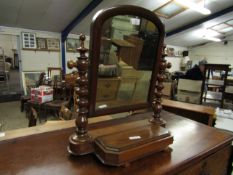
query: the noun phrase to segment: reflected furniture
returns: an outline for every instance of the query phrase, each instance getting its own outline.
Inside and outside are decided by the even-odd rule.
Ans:
[[[161,101],[165,69],[172,67],[165,59],[163,41],[165,33],[163,24],[157,16],[152,12],[146,9],[135,6],[119,6],[101,10],[93,18],[91,29],[89,59],[86,55],[87,50],[84,45],[85,36],[80,34],[80,47],[77,49],[80,54],[76,61],[69,61],[67,66],[71,69],[76,68],[79,74],[74,91],[77,97],[73,100],[77,103],[78,110],[74,111],[75,120],[76,127],[75,131],[69,138],[68,152],[73,155],[77,156],[94,153],[101,162],[107,165],[118,166],[124,166],[147,155],[167,149],[169,145],[173,143],[173,137],[169,131],[165,128],[166,123],[160,116],[162,108]],[[101,131],[90,133],[88,131],[88,118],[103,115],[124,112],[134,113],[134,111],[141,109],[151,109],[155,112],[145,120],[107,127]],[[134,29],[130,32],[122,30],[122,35],[116,35],[111,32],[115,25],[116,19],[121,19],[125,21],[125,26]],[[134,37],[142,40],[140,53],[132,55],[136,46],[129,41]],[[135,72],[130,77],[130,73]],[[114,53],[116,48],[117,54]]]
[[[127,37],[126,35],[124,39],[129,42],[135,45],[136,46],[132,48],[132,57],[130,57],[130,60],[125,60],[126,63],[128,63],[128,65],[132,66],[135,70],[139,69],[140,61],[140,59],[144,43],[144,40],[138,37],[131,35],[128,36]]]
[[[233,77],[232,76],[228,76],[227,79],[227,81],[226,86],[224,99],[231,101],[233,105]]]
[[[28,117],[29,124],[28,122],[28,127],[36,126],[37,122],[37,120],[42,121],[40,120],[47,117],[45,117],[44,108],[44,104],[40,104],[30,100],[28,100],[24,105],[25,110],[26,114],[27,119]]]
[[[200,80],[195,80],[183,79],[179,79],[177,88],[177,92],[176,97],[177,101],[179,101],[189,103],[196,104],[200,104],[201,93],[202,87],[202,81]]]
[[[6,83],[7,89],[9,92],[9,72],[10,68],[7,68],[7,64],[5,60],[5,57],[4,50],[1,46],[0,48],[0,82],[2,82]]]
[[[73,73],[65,75],[65,82],[64,80],[58,84],[57,84],[53,86],[54,92],[54,99],[53,101],[40,104],[30,101],[30,97],[26,100],[24,105],[26,110],[26,115],[29,120],[29,127],[36,126],[37,119],[38,120],[45,119],[47,122],[47,116],[50,112],[51,113],[56,117],[59,119],[59,113],[61,109],[62,106],[66,107],[70,109],[74,102],[73,101],[73,91],[75,83],[75,79],[78,77],[78,73]],[[33,111],[37,113],[36,118],[35,117],[32,112],[34,112]]]
[[[135,59],[133,57],[133,49],[135,46],[135,45],[123,39],[112,39],[112,44],[117,47],[117,51],[118,61],[122,60],[121,59],[130,65],[132,64],[131,61],[131,60]]]
[[[170,112],[183,117],[188,118],[195,121],[211,126],[213,126],[213,124],[215,117],[215,108],[207,106],[200,105],[187,103],[171,100],[167,99],[163,99],[162,103],[163,107],[163,109]]]
[[[25,103],[31,99],[31,98],[30,94],[26,95],[21,96],[20,101],[21,102],[21,106],[20,107],[22,113],[24,110]],[[39,77],[38,81],[36,83],[36,87],[43,85],[44,80],[45,76],[45,74],[46,73],[42,72]]]
[[[97,175],[127,175],[131,174],[135,175],[150,174],[177,174],[194,175],[201,174],[222,175],[231,174],[231,169],[227,172],[227,168],[230,163],[229,161],[233,136],[229,134],[188,119],[163,111],[162,110],[161,115],[167,122],[166,126],[173,134],[175,140],[169,149],[143,158],[132,163],[127,167],[113,167],[104,165],[93,155],[89,155],[78,157],[68,156],[66,150],[67,142],[67,138],[73,131],[73,121],[60,121],[53,124],[52,123],[34,127],[10,131],[6,132],[6,137],[0,137],[0,163],[0,174],[22,174],[26,175],[39,174],[51,174],[62,175],[66,174],[73,175],[81,174],[86,175],[90,174]],[[145,119],[153,113],[144,113],[144,114],[117,119],[109,120],[109,116],[90,118],[89,123],[89,131],[102,130],[106,127],[110,127],[116,124],[124,124],[128,122]],[[95,122],[99,118],[107,120],[100,122]]]
[[[53,73],[55,73],[56,76],[60,76],[58,77],[60,81],[61,81],[63,77],[63,73],[62,68],[58,67],[49,67],[47,68],[48,70],[48,76],[52,79],[54,79],[54,77]]]
[[[63,105],[68,107],[70,101],[70,97],[72,96],[68,96],[66,86],[66,82],[64,81],[62,81],[60,86],[57,86],[53,88],[55,93],[53,93],[53,101],[49,102],[47,102],[43,104],[45,112],[45,115],[47,115],[47,113],[52,112],[55,117],[59,118],[59,112],[62,106]]]
[[[205,64],[204,76],[202,84],[202,88],[201,95],[200,103],[202,104],[203,100],[205,101],[207,100],[211,100],[220,102],[220,107],[223,108],[224,102],[225,91],[227,78],[228,73],[230,65],[226,64]],[[225,72],[224,73],[224,76],[219,80],[215,80],[210,78],[211,71],[212,72],[216,70]],[[209,86],[214,86],[220,89],[219,90],[218,92],[208,90],[208,89]],[[205,88],[207,88],[206,92],[205,89]]]

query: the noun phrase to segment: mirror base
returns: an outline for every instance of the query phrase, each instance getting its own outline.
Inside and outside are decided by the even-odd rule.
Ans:
[[[163,127],[166,127],[166,121],[163,119],[159,117],[160,118],[156,117],[157,118],[154,117],[148,120],[153,124],[156,124]]]
[[[83,138],[79,138],[77,134],[75,133],[73,134],[69,137],[69,146],[67,148],[68,152],[72,155],[76,155],[75,156],[88,154],[94,152],[93,143],[92,139],[88,134],[87,137]]]

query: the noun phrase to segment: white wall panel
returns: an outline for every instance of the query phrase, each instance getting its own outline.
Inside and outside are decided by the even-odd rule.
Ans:
[[[226,45],[223,44],[223,42],[215,43],[213,42],[199,47],[195,47],[190,49],[190,57],[194,62],[195,63],[199,63],[197,62],[205,58],[206,60],[207,58],[208,63],[225,64],[231,64],[232,67],[233,65],[233,41],[228,41],[228,44]]]

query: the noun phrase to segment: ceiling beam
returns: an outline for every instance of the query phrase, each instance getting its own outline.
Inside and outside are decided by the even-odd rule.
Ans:
[[[78,25],[82,20],[85,17],[91,12],[92,12],[92,10],[100,4],[103,0],[92,0],[79,14],[76,18],[75,16],[75,20],[74,18],[72,22],[71,20],[71,23],[66,27],[65,28],[62,32],[62,41],[65,41],[68,35],[74,27]]]
[[[168,37],[184,31],[199,25],[203,23],[218,17],[224,15],[233,11],[233,6],[229,7],[218,12],[212,14],[206,17],[199,20],[193,22],[184,26],[180,27],[176,29],[166,33],[166,37]]]
[[[65,40],[66,40],[68,35],[72,30],[75,27],[82,21],[84,17],[85,17],[96,7],[104,0],[92,0],[79,14],[75,19],[72,20],[70,24],[66,27],[65,28],[61,33],[61,48],[62,68],[64,73],[66,73],[66,59],[65,44]]]

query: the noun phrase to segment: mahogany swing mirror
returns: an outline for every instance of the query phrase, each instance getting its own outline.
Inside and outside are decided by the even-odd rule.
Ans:
[[[156,15],[152,12],[144,8],[133,6],[118,6],[99,11],[94,17],[91,27],[89,59],[89,65],[87,56],[84,54],[88,51],[84,46],[85,35],[80,35],[81,45],[78,49],[80,55],[75,62],[68,62],[68,68],[77,67],[79,75],[76,82],[77,86],[75,89],[77,109],[74,114],[76,115],[76,129],[74,134],[70,136],[69,140],[68,153],[75,155],[81,155],[91,153],[95,153],[98,158],[104,163],[109,165],[120,166],[149,154],[160,151],[166,148],[173,142],[173,138],[167,130],[162,127],[165,123],[160,117],[160,113],[162,108],[161,103],[164,74],[165,69],[170,66],[164,58],[163,50],[164,26]],[[147,118],[122,125],[108,126],[97,131],[93,130],[88,134],[88,117],[132,111],[149,107],[150,105],[154,111]]]
[[[151,105],[152,100],[154,93],[158,70],[159,70],[159,64],[163,47],[164,31],[164,26],[156,15],[151,11],[135,6],[118,6],[99,11],[94,17],[91,27],[90,44],[90,64],[88,74],[89,72],[89,117],[116,113],[133,111],[139,109],[146,108]]]

